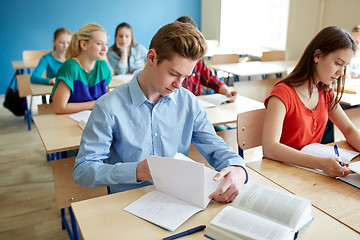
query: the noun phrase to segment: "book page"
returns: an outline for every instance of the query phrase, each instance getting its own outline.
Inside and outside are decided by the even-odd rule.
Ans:
[[[181,200],[168,195],[156,190],[154,190],[146,194],[129,205],[124,208],[124,210],[135,215],[139,217],[171,231],[175,230],[189,218],[196,213],[202,210],[201,208],[185,202]]]
[[[68,115],[69,117],[78,122],[83,121],[86,123],[91,113],[91,110],[86,110],[76,113]]]
[[[355,173],[360,174],[360,161],[352,163],[349,164],[349,168],[354,172],[357,172]]]
[[[311,205],[310,200],[282,191],[254,182],[249,182],[244,188],[233,204],[233,206],[269,219],[283,225],[296,230],[303,226],[312,219],[311,214]]]
[[[356,174],[350,174],[344,177],[339,177],[338,179],[342,181],[351,185],[360,189],[360,175],[355,173]]]
[[[120,75],[115,75],[114,74],[113,79],[120,80],[126,82],[130,82],[134,76],[134,74],[118,74]]]
[[[333,146],[326,145],[318,143],[314,143],[306,146],[301,149],[301,152],[304,152],[315,156],[324,157],[336,157]],[[341,161],[347,164],[349,164],[352,159],[360,154],[359,152],[357,152],[341,148],[339,148],[339,153]]]
[[[154,183],[156,189],[172,196],[204,209],[205,207],[203,202],[204,190],[204,166],[203,164],[192,161],[154,156],[147,156],[147,160]]]
[[[227,206],[211,221],[205,234],[216,239],[229,239],[229,235],[227,238],[221,238],[220,236],[225,232],[242,239],[263,239],[272,240],[293,239],[294,235],[294,231],[289,228],[277,223],[253,214],[247,212],[240,209],[229,206]]]

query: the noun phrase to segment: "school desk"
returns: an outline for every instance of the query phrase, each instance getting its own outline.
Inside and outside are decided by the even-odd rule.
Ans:
[[[170,232],[142,219],[135,216],[123,210],[123,208],[137,199],[146,193],[153,190],[155,186],[150,186],[123,192],[72,203],[71,206],[79,227],[80,232],[85,240],[96,239],[160,239],[189,229],[201,225],[208,225],[209,223],[221,209],[228,205],[221,203],[212,201],[205,210],[196,214],[189,219],[174,232]],[[315,208],[312,206],[312,216],[315,218],[308,228],[301,233],[301,239],[359,239],[359,235],[356,232]],[[280,189],[280,187],[251,170],[248,170],[251,179],[271,186]],[[180,239],[209,239],[204,236],[205,230],[194,234],[186,236]]]
[[[294,194],[302,196],[311,200],[313,205],[335,219],[351,228],[360,234],[360,190],[339,180],[330,177],[273,160],[263,159],[261,161],[246,163],[247,167],[257,172],[263,176],[276,183]],[[347,142],[343,141],[337,143],[339,147],[354,150]],[[360,160],[360,156],[359,156],[352,161]]]
[[[281,77],[283,73],[287,73],[289,69],[294,68],[298,60],[285,60],[283,61],[269,61],[265,62],[257,61],[253,61],[242,63],[221,64],[217,65],[209,65],[209,67],[217,71],[221,71],[229,73],[239,77],[249,77],[257,75],[262,75],[263,80],[270,74],[276,74],[277,77]]]

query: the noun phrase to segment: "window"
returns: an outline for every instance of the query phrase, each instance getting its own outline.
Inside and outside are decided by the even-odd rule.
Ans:
[[[220,40],[220,47],[234,49],[248,53],[256,52],[260,56],[262,51],[271,50],[285,50],[287,33],[289,8],[289,0],[221,0],[221,17]]]

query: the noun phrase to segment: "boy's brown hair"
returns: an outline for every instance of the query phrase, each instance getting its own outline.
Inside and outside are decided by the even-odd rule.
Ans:
[[[203,57],[207,50],[207,46],[206,41],[203,35],[197,28],[193,27],[189,24],[179,22],[175,22],[166,25],[159,29],[152,39],[150,45],[149,49],[154,49],[157,54],[158,65],[164,60],[171,60],[175,52],[176,53],[183,57],[192,59],[193,60],[197,60]]]

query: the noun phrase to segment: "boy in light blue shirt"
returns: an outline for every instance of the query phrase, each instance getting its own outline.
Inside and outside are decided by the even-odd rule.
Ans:
[[[237,154],[216,134],[212,125],[207,119],[205,110],[201,107],[196,98],[191,92],[181,87],[181,83],[186,76],[190,75],[198,59],[204,56],[206,49],[206,42],[202,34],[195,28],[187,24],[176,22],[164,26],[156,33],[151,42],[150,49],[147,54],[147,62],[143,71],[137,73],[129,83],[122,85],[97,100],[83,133],[79,153],[76,159],[73,175],[76,182],[88,187],[110,186],[111,192],[124,191],[152,184],[152,179],[146,159],[146,155],[156,155],[166,157],[173,157],[178,152],[188,155],[191,142],[213,167],[220,172],[214,176],[214,180],[218,181],[224,176],[224,183],[213,193],[208,197],[217,201],[230,202],[234,201],[247,179],[244,160]]]

